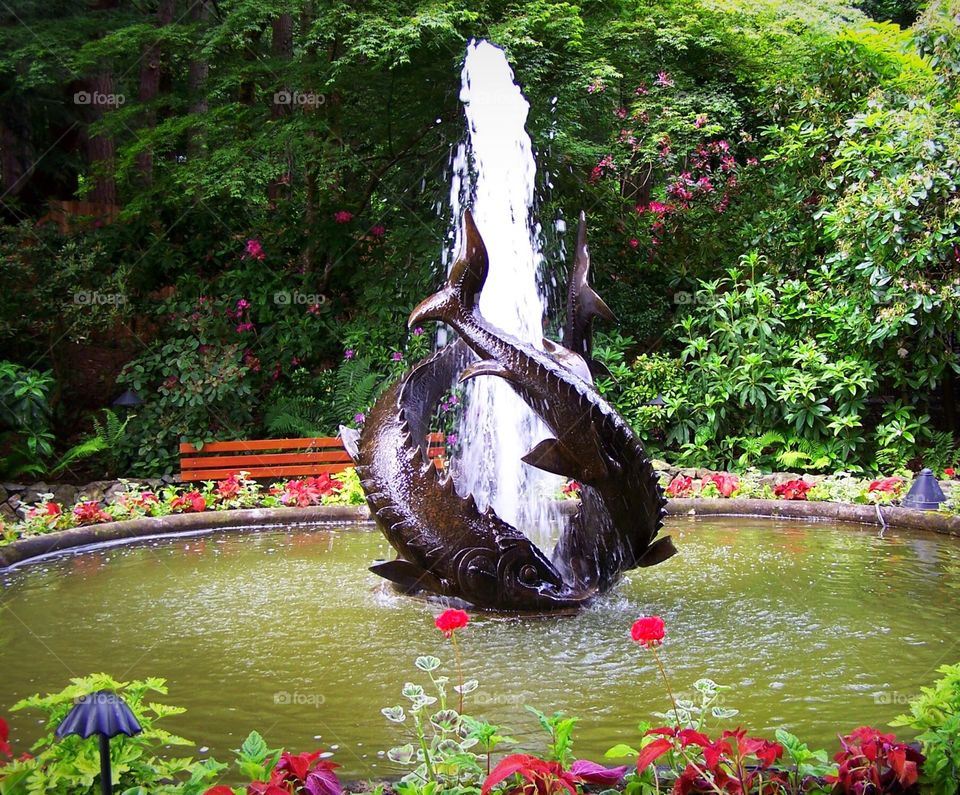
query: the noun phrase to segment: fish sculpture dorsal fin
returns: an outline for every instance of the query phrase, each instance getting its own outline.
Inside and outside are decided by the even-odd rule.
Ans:
[[[565,368],[590,384],[593,380],[591,370],[586,360],[579,354],[547,338],[543,338],[543,345],[545,352],[549,354]]]
[[[461,252],[453,266],[444,287],[421,302],[412,312],[408,321],[408,327],[430,320],[448,321],[459,312],[472,312],[476,310],[481,292],[486,280],[489,268],[489,259],[485,245],[470,211],[466,210],[464,214]]]
[[[567,316],[564,329],[563,342],[564,346],[583,356],[587,361],[591,363],[592,351],[592,322],[597,316],[616,324],[616,317],[604,301],[589,285],[590,257],[587,239],[585,212],[580,212],[573,269],[569,280],[567,304]]]
[[[390,561],[382,562],[369,567],[370,571],[396,584],[407,593],[413,593],[419,590],[428,590],[442,594],[444,590],[443,583],[438,577],[415,564],[401,558]]]

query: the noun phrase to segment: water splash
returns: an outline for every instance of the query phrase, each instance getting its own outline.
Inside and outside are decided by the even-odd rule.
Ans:
[[[536,167],[531,140],[524,127],[530,106],[513,80],[513,73],[503,51],[483,40],[469,44],[462,73],[461,93],[467,124],[467,138],[454,153],[450,197],[453,222],[458,223],[464,208],[470,206],[486,245],[490,261],[489,274],[480,298],[480,311],[489,322],[508,333],[541,348],[547,293],[537,281],[543,262],[537,225],[531,214],[535,199]],[[501,379],[480,377],[468,385],[459,435],[462,445],[453,466],[459,492],[473,494],[482,508],[491,504],[500,516],[523,531],[548,553],[559,521],[552,495],[560,490],[562,479],[526,465],[520,460],[536,443],[552,434]],[[453,251],[460,250],[459,228]]]

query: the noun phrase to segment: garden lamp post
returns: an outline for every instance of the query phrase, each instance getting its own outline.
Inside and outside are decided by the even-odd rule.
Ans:
[[[143,403],[143,401],[135,391],[128,389],[112,402],[113,407],[128,409],[135,408]]]
[[[931,469],[925,468],[919,473],[917,478],[913,483],[908,493],[901,503],[901,507],[918,510],[938,510],[941,504],[945,501],[946,497],[934,475]]]
[[[646,404],[648,406],[662,408],[667,405],[663,398],[662,394],[658,393],[657,396]]]
[[[57,728],[55,733],[60,739],[69,735],[77,735],[85,739],[96,733],[99,738],[101,793],[105,795],[112,793],[112,783],[109,739],[120,734],[133,736],[142,732],[142,728],[130,708],[120,696],[110,690],[101,690],[94,693],[80,697],[66,717]]]

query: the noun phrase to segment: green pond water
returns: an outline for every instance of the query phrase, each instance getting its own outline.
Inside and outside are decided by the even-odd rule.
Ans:
[[[782,725],[811,743],[835,750],[836,732],[867,723],[884,726],[934,676],[937,665],[960,660],[960,543],[944,536],[869,528],[735,519],[673,520],[667,523],[681,553],[663,565],[632,573],[614,591],[577,616],[531,620],[476,613],[461,636],[465,672],[480,679],[480,689],[467,698],[467,711],[505,726],[529,748],[543,747],[527,704],[580,716],[575,751],[595,759],[614,743],[635,739],[635,723],[669,707],[651,656],[629,640],[629,624],[642,613],[663,615],[669,635],[661,653],[676,690],[686,692],[700,676],[733,686],[724,703],[742,710],[736,721],[762,734]],[[86,552],[0,574],[0,712],[10,719],[15,749],[23,748],[38,735],[37,714],[7,710],[20,697],[61,689],[71,677],[102,670],[122,679],[159,676],[169,681],[167,702],[188,707],[186,714],[166,720],[167,726],[223,760],[254,727],[272,744],[298,751],[332,747],[348,778],[398,773],[381,752],[407,739],[379,708],[405,702],[399,692],[405,681],[423,681],[412,660],[419,654],[436,654],[453,670],[450,647],[432,625],[440,603],[394,595],[365,569],[373,559],[391,557],[389,546],[375,530],[343,527],[210,535]]]

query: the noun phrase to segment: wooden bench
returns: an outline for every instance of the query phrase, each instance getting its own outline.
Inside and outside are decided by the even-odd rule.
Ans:
[[[209,442],[199,448],[187,443],[180,444],[180,481],[195,481],[220,480],[243,471],[252,479],[281,478],[316,475],[339,472],[354,464],[337,436],[308,438]],[[433,433],[428,436],[428,454],[438,469],[443,469],[446,450],[444,433]]]

